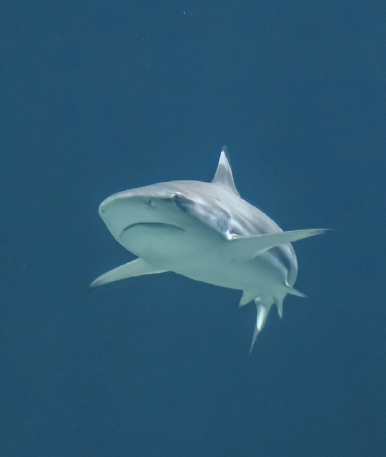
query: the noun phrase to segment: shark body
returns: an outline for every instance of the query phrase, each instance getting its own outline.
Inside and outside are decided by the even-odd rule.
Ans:
[[[102,202],[99,208],[99,214],[116,240],[138,258],[98,277],[90,286],[94,287],[127,278],[170,271],[198,281],[242,291],[240,307],[254,300],[257,310],[257,317],[250,351],[258,334],[264,325],[272,305],[276,304],[279,316],[283,314],[283,299],[288,294],[305,297],[294,288],[298,269],[296,256],[291,243],[298,240],[323,233],[325,229],[309,229],[283,232],[267,215],[241,198],[235,187],[231,168],[224,149],[221,153],[216,173],[211,183],[195,181],[176,181],[161,183],[116,193]]]

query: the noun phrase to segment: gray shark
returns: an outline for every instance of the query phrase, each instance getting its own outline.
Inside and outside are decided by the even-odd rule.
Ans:
[[[284,231],[264,213],[241,198],[235,186],[232,171],[224,147],[221,152],[217,169],[212,182],[188,181],[176,181],[161,183],[116,193],[103,201],[98,212],[111,233],[119,243],[138,258],[100,276],[92,282],[91,288],[115,281],[133,277],[170,271],[195,280],[223,287],[242,291],[240,307],[254,300],[257,310],[257,318],[250,350],[252,350],[257,336],[265,324],[270,309],[274,303],[281,318],[283,311],[283,300],[287,294],[305,297],[294,286],[298,270],[297,259],[291,243],[295,241],[323,233],[326,229],[315,229]]]

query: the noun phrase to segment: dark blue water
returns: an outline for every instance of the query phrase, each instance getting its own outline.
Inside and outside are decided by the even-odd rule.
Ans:
[[[384,1],[187,1],[3,1],[0,7],[0,411],[0,457],[171,456],[381,457],[386,455],[385,229],[386,115],[386,5]],[[286,297],[283,320],[272,311],[250,357],[248,353],[255,320],[255,306],[236,308],[241,294],[167,274],[131,279],[89,292],[88,284],[100,274],[133,258],[112,237],[96,213],[99,203],[112,192],[171,179],[211,180],[222,144],[230,150],[236,184],[242,196],[270,215],[284,230],[329,226],[333,233],[296,243],[299,266],[298,288],[310,298]]]

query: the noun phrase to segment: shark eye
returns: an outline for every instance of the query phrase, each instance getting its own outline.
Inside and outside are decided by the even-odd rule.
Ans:
[[[182,197],[181,196],[179,193],[173,193],[171,197],[171,200],[174,205],[179,206],[180,201]]]

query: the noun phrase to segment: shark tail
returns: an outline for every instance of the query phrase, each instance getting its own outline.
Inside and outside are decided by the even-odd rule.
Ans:
[[[282,318],[283,314],[283,297],[275,297],[271,295],[267,295],[265,296],[257,297],[253,299],[255,303],[257,312],[256,320],[256,324],[254,330],[252,341],[250,349],[250,353],[251,353],[258,335],[264,326],[271,308],[274,303],[277,307],[279,317]],[[286,293],[287,293],[301,297],[305,297],[307,296],[288,285],[286,285]],[[242,306],[251,301],[251,295],[245,292],[244,292],[240,302],[239,306]]]
[[[250,350],[249,352],[251,353],[258,335],[262,329],[267,319],[270,310],[275,301],[272,297],[258,297],[253,300],[255,301],[257,313],[256,319],[256,323],[251,344]],[[279,313],[280,317],[282,314],[282,300],[281,303]]]

